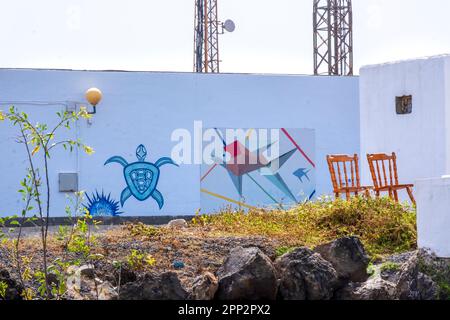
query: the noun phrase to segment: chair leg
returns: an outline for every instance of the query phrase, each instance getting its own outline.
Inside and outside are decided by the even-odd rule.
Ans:
[[[392,189],[389,188],[388,192],[390,200],[391,199],[392,201],[393,197],[393,194]]]
[[[411,189],[411,188],[408,187],[407,190],[409,196],[411,200],[414,205],[415,206],[416,206],[416,202],[414,196],[413,197],[413,193]]]
[[[398,203],[399,202],[398,191],[396,190],[393,191],[394,196],[394,200]]]

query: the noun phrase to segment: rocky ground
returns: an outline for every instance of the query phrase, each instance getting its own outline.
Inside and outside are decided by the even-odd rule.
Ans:
[[[67,287],[61,297],[65,299],[147,299],[248,300],[273,299],[296,300],[394,300],[401,299],[422,300],[449,299],[450,262],[438,259],[424,251],[414,251],[387,257],[373,265],[359,239],[354,237],[346,237],[317,247],[312,250],[304,247],[282,252],[278,249],[282,246],[278,241],[262,237],[247,237],[213,236],[198,229],[185,227],[183,223],[175,224],[161,233],[151,234],[124,227],[102,229],[97,237],[93,252],[98,258],[82,265],[68,267],[63,276]],[[0,281],[7,285],[4,299],[20,299],[21,286],[6,250],[1,250],[0,255]],[[41,262],[38,234],[28,233],[22,249],[31,259],[30,268],[37,271]],[[139,268],[128,263],[132,249],[152,256],[155,262]],[[65,255],[63,243],[55,238],[50,244],[50,261]],[[60,282],[56,276],[51,281]]]

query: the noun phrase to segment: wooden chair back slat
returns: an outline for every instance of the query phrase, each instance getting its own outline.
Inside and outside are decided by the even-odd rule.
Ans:
[[[328,164],[331,177],[332,180],[333,190],[337,190],[338,188],[337,182],[336,179],[336,175],[333,164],[329,159],[329,157],[327,157],[327,162]]]
[[[385,161],[381,161],[382,165],[383,172],[384,182],[384,186],[387,186],[388,184],[388,182],[386,172]]]
[[[393,162],[390,158],[389,163],[389,174],[390,184],[393,185],[391,184],[396,184],[393,179],[393,173],[392,175],[393,170],[393,166],[392,165]]]
[[[360,183],[359,168],[359,161],[355,161],[355,165],[356,181],[356,186],[360,187]]]
[[[338,174],[339,180],[339,186],[337,187],[342,188],[343,183],[342,181],[342,177],[341,173],[340,166],[339,162],[336,163],[337,167]]]
[[[380,172],[379,162],[377,159],[376,164],[377,168],[376,177],[375,181],[377,182],[375,186],[378,187],[382,186],[382,184]]]
[[[349,164],[351,164],[351,175],[352,187],[355,187],[355,179],[354,170],[354,166],[353,161]]]
[[[348,178],[347,169],[346,162],[343,162],[343,169],[344,171],[345,185],[343,186],[348,187]]]
[[[395,179],[394,183],[397,184],[399,184],[397,168],[396,161],[396,155],[397,154],[393,153],[393,160],[392,158],[393,163],[394,179]]]

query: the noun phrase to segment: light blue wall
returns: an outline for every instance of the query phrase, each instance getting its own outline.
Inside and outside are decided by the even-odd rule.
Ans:
[[[125,185],[121,168],[117,166],[103,167],[105,160],[114,155],[120,155],[129,160],[136,159],[135,152],[137,146],[142,143],[146,145],[149,154],[147,160],[154,161],[163,156],[170,156],[174,143],[170,141],[172,131],[178,128],[193,129],[194,120],[202,120],[205,128],[217,127],[226,128],[314,128],[316,137],[317,195],[332,193],[325,156],[331,153],[359,153],[359,90],[357,77],[326,77],[265,75],[227,74],[214,75],[182,73],[61,71],[47,70],[0,70],[0,109],[6,109],[10,102],[16,101],[17,107],[32,114],[33,119],[49,122],[55,112],[64,107],[60,105],[36,105],[35,102],[55,103],[59,101],[84,101],[84,92],[91,87],[99,87],[105,95],[91,126],[82,120],[70,136],[79,138],[96,149],[95,155],[88,157],[81,152],[68,156],[64,153],[58,153],[51,161],[51,181],[54,192],[58,190],[58,172],[75,171],[80,172],[80,188],[89,192],[98,189],[110,193],[117,201]],[[158,188],[164,195],[166,203],[161,211],[152,201],[141,202],[131,199],[127,203],[127,215],[191,215],[200,207],[200,169],[198,165],[184,165],[179,168],[163,167]],[[15,131],[3,123],[0,127],[0,169],[0,215],[14,214],[21,207],[20,197],[16,192],[25,169],[26,159],[23,147],[14,142]],[[51,202],[53,215],[64,215],[63,208],[67,202],[64,194],[56,193]]]

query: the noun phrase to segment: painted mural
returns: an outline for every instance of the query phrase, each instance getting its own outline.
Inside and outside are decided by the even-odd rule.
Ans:
[[[90,196],[87,193],[86,195],[88,203],[83,206],[88,210],[91,215],[95,217],[105,216],[117,216],[123,213],[119,211],[119,202],[112,199],[110,193],[106,196],[102,190],[101,194],[97,191]]]
[[[245,135],[229,137],[227,133],[228,129],[214,129],[221,140],[223,147],[223,154],[218,156],[215,152],[211,152],[209,164],[201,165],[201,208],[204,213],[215,212],[227,207],[246,209],[257,207],[274,208],[288,208],[313,198],[316,192],[315,183],[315,165],[314,161],[315,147],[315,141],[314,130],[306,129],[286,129],[244,129]],[[261,131],[276,133],[262,139]],[[259,143],[249,143],[250,139],[255,142],[255,138]]]
[[[160,209],[162,209],[164,205],[164,199],[162,194],[156,189],[160,178],[160,167],[170,164],[171,165],[178,166],[171,158],[167,157],[161,158],[154,163],[146,162],[147,152],[145,146],[141,144],[137,147],[136,152],[137,162],[129,163],[121,156],[114,156],[110,158],[105,162],[105,166],[112,163],[117,163],[122,165],[124,178],[125,178],[126,188],[122,191],[120,199],[121,206],[124,207],[125,202],[132,196],[139,201],[145,201],[151,197],[156,201]]]

